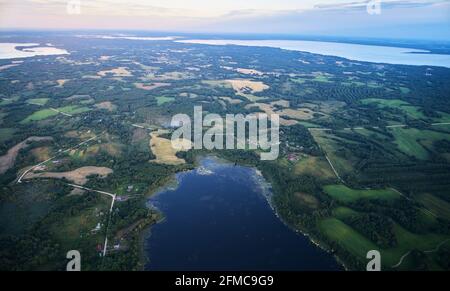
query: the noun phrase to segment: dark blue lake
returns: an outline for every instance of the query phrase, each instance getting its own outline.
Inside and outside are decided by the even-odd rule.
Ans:
[[[268,202],[271,194],[269,186],[255,169],[230,164],[211,157],[202,158],[198,169],[177,175],[178,184],[176,189],[166,189],[150,199],[149,203],[164,213],[165,220],[152,227],[146,242],[146,249],[150,262],[146,265],[146,270],[176,270],[180,271],[201,270],[342,270],[332,256],[314,245],[304,236],[295,232],[285,225],[275,214]]]

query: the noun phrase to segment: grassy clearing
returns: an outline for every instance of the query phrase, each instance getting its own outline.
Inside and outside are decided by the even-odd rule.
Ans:
[[[233,88],[231,84],[224,80],[204,80],[200,82],[202,83],[211,86],[216,87],[227,88],[232,89]]]
[[[116,110],[117,108],[117,106],[111,102],[110,101],[107,101],[103,102],[95,104],[95,107],[99,109],[103,109],[111,112]]]
[[[406,154],[418,158],[416,159],[425,160],[429,157],[429,154],[424,146],[431,145],[434,141],[441,140],[450,140],[450,135],[448,134],[433,131],[429,130],[423,130],[412,128],[391,128],[390,130],[395,138],[395,143],[400,151]],[[432,150],[431,146],[427,149]]]
[[[424,119],[426,118],[423,113],[419,110],[419,107],[413,106],[409,104],[409,103],[402,100],[396,99],[384,99],[372,98],[369,98],[361,100],[361,103],[365,105],[370,104],[374,104],[378,106],[380,108],[397,108],[403,111],[409,116],[416,119]]]
[[[353,171],[353,163],[358,161],[353,161],[347,158],[343,158],[338,155],[336,149],[342,148],[336,141],[331,138],[338,138],[331,134],[323,131],[311,130],[311,133],[315,140],[326,153],[331,161],[332,161],[333,165],[339,174],[342,175]]]
[[[316,75],[313,80],[313,81],[317,82],[326,83],[332,83],[334,82],[330,80],[328,76],[324,75]]]
[[[84,185],[89,181],[88,177],[93,175],[98,176],[101,178],[105,178],[114,171],[109,168],[103,167],[86,166],[76,169],[72,171],[64,172],[50,172],[28,173],[23,179],[47,178],[62,179],[64,178],[76,184],[80,185]]]
[[[338,219],[342,220],[349,217],[356,215],[360,214],[359,213],[350,208],[346,207],[338,207],[334,209],[333,210],[333,216],[337,218]]]
[[[380,248],[368,239],[356,231],[352,228],[341,221],[335,218],[328,218],[321,220],[318,224],[319,230],[326,236],[333,241],[337,243],[355,256],[361,260],[365,260],[366,255],[369,250],[376,250]]]
[[[50,137],[42,137],[32,136],[30,137],[29,137],[25,140],[17,144],[9,149],[6,154],[0,156],[0,174],[3,174],[15,164],[15,161],[20,151],[29,147],[32,142],[37,142],[50,141],[54,139]]]
[[[150,84],[144,83],[134,83],[134,84],[136,88],[149,91],[150,90],[156,89],[162,87],[170,86],[172,84],[168,83],[148,83]]]
[[[49,147],[39,147],[31,150],[31,152],[36,159],[40,162],[44,161],[50,158],[50,154],[51,152]]]
[[[324,186],[324,190],[328,195],[337,200],[346,203],[353,202],[360,199],[375,199],[390,200],[399,198],[401,196],[396,192],[389,189],[365,190],[357,190],[349,188],[343,185],[328,185]]]
[[[376,82],[370,81],[372,82],[368,82],[367,85],[369,88],[381,88],[384,86]]]
[[[317,198],[309,194],[304,193],[300,192],[298,192],[294,194],[295,200],[301,207],[305,207],[309,209],[315,209],[319,208],[320,204]]]
[[[410,93],[411,90],[409,88],[405,87],[401,87],[403,86],[399,87],[399,88],[401,92],[401,93],[406,94]]]
[[[253,69],[237,68],[236,71],[242,74],[251,75],[256,75],[260,76],[264,74],[263,72]]]
[[[396,224],[394,227],[394,232],[398,243],[397,247],[380,251],[383,258],[383,264],[387,266],[392,266],[398,263],[401,257],[409,251],[416,249],[423,251],[429,251],[434,249],[442,242],[449,238],[449,236],[433,234],[415,234],[408,231]],[[410,268],[414,266],[408,266],[405,260],[405,265],[402,264],[401,267],[405,267]]]
[[[3,106],[11,104],[14,102],[19,100],[19,96],[13,96],[15,97],[7,98],[1,98],[0,101],[0,106]]]
[[[238,99],[234,99],[230,97],[218,97],[221,99],[228,102],[228,103],[233,104],[238,104],[243,102],[242,100]]]
[[[434,121],[435,122],[444,122],[442,123],[450,122],[450,114],[445,112],[438,112],[441,116],[439,118],[435,118]]]
[[[232,80],[225,80],[229,83],[230,83],[233,88],[238,94],[242,93],[246,93],[246,91],[251,91],[251,93],[261,92],[265,90],[270,88],[269,86],[260,81],[255,81],[244,79],[236,79]]]
[[[50,99],[48,98],[35,98],[33,99],[28,99],[26,102],[29,104],[37,105],[42,106],[46,104]]]
[[[433,195],[428,193],[426,193],[418,195],[416,199],[420,202],[425,205],[426,208],[434,214],[440,217],[445,219],[450,220],[450,204],[447,202]]]
[[[300,124],[305,127],[308,128],[315,128],[320,127],[319,125],[309,122],[304,121],[301,121],[297,123]]]
[[[311,175],[321,179],[331,179],[335,177],[333,172],[326,160],[322,157],[317,157],[310,156],[300,159],[295,166],[294,172],[298,175]]]
[[[422,251],[432,251],[441,243],[450,237],[449,236],[430,234],[423,234],[419,235],[411,233],[395,223],[394,228],[394,232],[398,243],[396,247],[387,249],[382,249],[364,236],[340,220],[335,218],[327,218],[322,220],[318,224],[319,230],[327,237],[341,246],[357,258],[363,262],[367,262],[366,255],[369,250],[379,250],[382,258],[382,264],[385,268],[389,268],[398,263],[401,257],[410,251],[416,249]],[[407,268],[411,269],[415,266],[408,265],[408,260],[404,260],[399,269]],[[340,209],[335,211],[340,215],[348,215],[349,209]]]
[[[254,96],[256,95],[250,94],[237,94],[246,98],[250,101],[252,102],[256,102],[266,99],[266,97]]]
[[[253,107],[257,107],[268,115],[276,114],[280,114],[280,111],[277,112],[272,104],[260,103],[253,103],[246,106],[244,107],[247,109],[249,109]],[[293,125],[297,123],[297,121],[293,120],[285,119],[281,117],[280,118],[280,124],[285,126],[289,126]]]
[[[90,111],[90,109],[86,107],[80,107],[73,105],[69,105],[71,106],[68,106],[57,108],[57,110],[62,112],[65,113],[73,115],[83,113],[89,111]]]
[[[140,78],[143,80],[159,81],[178,80],[190,79],[195,77],[196,76],[191,73],[187,72],[182,72],[175,71],[171,72],[167,72],[162,74],[148,73],[144,78]]]
[[[281,116],[285,116],[293,119],[302,120],[309,120],[313,118],[315,112],[308,108],[290,109],[289,107],[288,109],[284,109],[280,111],[276,112]]]
[[[80,240],[83,240],[83,244],[90,243],[93,250],[97,244],[102,244],[104,239],[104,235],[103,231],[105,222],[103,217],[99,216],[100,211],[105,212],[109,210],[104,206],[108,205],[105,198],[104,203],[95,204],[95,207],[84,209],[75,215],[66,215],[59,221],[50,226],[50,231],[65,249],[75,249],[79,248]],[[100,231],[94,232],[92,230],[96,227],[97,223],[102,223]]]
[[[119,67],[109,70],[104,70],[97,73],[97,75],[101,76],[102,77],[106,77],[110,75],[114,77],[129,77],[133,76],[131,72],[127,70],[129,69],[125,67]]]
[[[53,110],[49,109],[44,109],[36,112],[35,112],[22,121],[20,122],[23,124],[35,121],[38,121],[46,119],[50,117],[58,115],[59,113]]]
[[[62,108],[57,108],[56,110],[52,109],[43,109],[35,112],[22,121],[20,122],[24,124],[34,121],[40,121],[57,115],[60,114],[58,111],[68,114],[73,115],[78,114],[89,111],[90,109],[86,107],[80,107],[73,105],[69,105],[71,106],[60,107]]]
[[[235,91],[237,95],[242,96],[253,102],[264,99],[266,98],[253,95],[255,93],[261,92],[270,88],[269,86],[260,81],[254,81],[247,79],[233,79],[229,80],[203,80],[202,83],[210,86],[217,87],[232,89]]]
[[[176,99],[172,97],[159,96],[157,97],[156,98],[158,107],[159,106],[160,106],[164,104],[173,102]]]

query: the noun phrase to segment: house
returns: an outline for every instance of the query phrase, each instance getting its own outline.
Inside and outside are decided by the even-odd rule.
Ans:
[[[95,232],[96,232],[100,230],[101,229],[101,225],[102,224],[98,223],[95,228],[90,231]]]

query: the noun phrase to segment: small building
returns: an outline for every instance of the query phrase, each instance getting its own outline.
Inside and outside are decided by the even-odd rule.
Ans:
[[[92,232],[97,232],[101,229],[101,225],[99,222],[93,230],[92,228]]]

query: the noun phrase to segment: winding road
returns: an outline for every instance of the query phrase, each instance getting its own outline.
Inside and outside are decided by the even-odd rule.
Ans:
[[[64,150],[60,149],[56,155],[52,157],[29,168],[21,174],[16,183],[22,183],[22,179],[31,171],[40,166],[44,165],[49,162],[62,155],[72,150],[80,147],[85,144],[89,143],[91,141],[96,139],[104,134],[105,132],[90,138],[74,146]],[[106,233],[103,251],[103,256],[106,256],[107,247],[108,241],[107,237],[107,233],[109,226],[112,212],[114,204],[116,200],[117,195],[115,194],[99,190],[97,190],[74,184],[66,183],[66,185],[83,190],[91,192],[99,193],[111,197],[112,199],[109,211],[109,215],[105,232]]]

